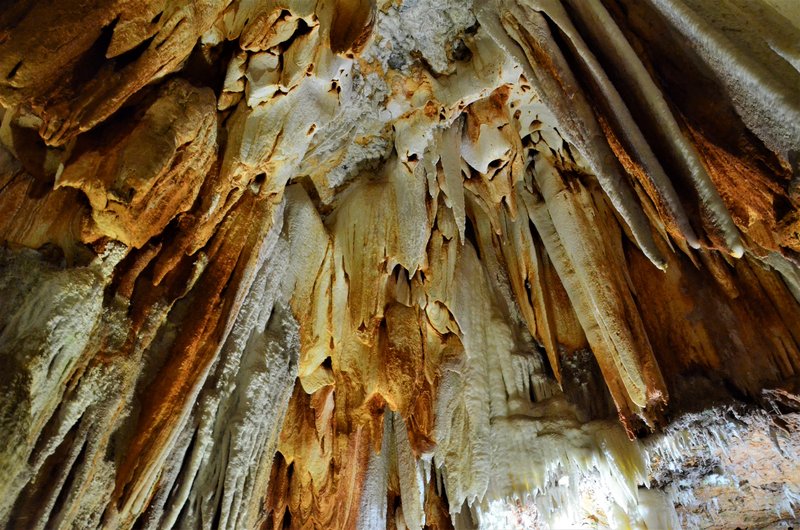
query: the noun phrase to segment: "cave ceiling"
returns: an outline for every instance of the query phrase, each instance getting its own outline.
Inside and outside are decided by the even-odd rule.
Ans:
[[[0,0],[0,527],[96,529],[469,528],[788,528],[800,515],[800,3],[788,0]]]

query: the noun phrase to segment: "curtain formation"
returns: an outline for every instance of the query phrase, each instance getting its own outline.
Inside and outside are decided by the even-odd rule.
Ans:
[[[744,0],[401,0],[22,1],[0,9],[0,437],[0,525],[12,528],[466,528],[493,525],[499,509],[552,526],[581,520],[612,527],[665,528],[709,517],[677,484],[675,467],[726,477],[717,464],[687,464],[687,455],[767,476],[735,450],[783,462],[778,477],[755,496],[774,497],[752,525],[787,518],[800,499],[795,450],[800,366],[800,89],[800,14],[791,3]]]

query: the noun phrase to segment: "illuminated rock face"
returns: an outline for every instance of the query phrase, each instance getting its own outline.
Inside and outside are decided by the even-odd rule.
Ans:
[[[122,1],[22,0],[0,9],[0,524],[9,528],[452,528],[534,526],[679,527],[777,527],[800,516],[800,69],[800,11],[795,3],[776,0],[284,0]]]

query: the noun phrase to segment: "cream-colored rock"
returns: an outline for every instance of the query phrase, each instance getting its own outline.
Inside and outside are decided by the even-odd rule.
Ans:
[[[574,527],[645,528],[769,526],[795,519],[800,499],[797,462],[800,359],[800,201],[797,142],[798,29],[774,10],[775,0],[486,0],[242,0],[62,2],[23,0],[0,12],[0,525],[11,528],[436,528]]]

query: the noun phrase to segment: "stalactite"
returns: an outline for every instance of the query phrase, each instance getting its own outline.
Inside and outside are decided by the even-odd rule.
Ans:
[[[79,1],[23,0],[0,8],[0,524],[9,528],[456,528],[563,527],[652,528],[790,525],[800,517],[800,166],[800,10],[780,0],[327,0]]]

